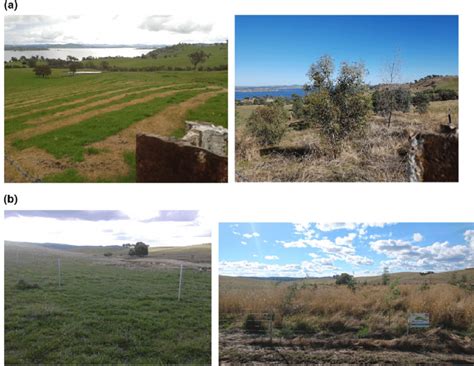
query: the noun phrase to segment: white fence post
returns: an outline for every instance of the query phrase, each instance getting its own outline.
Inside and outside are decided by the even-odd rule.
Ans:
[[[61,263],[60,258],[57,259],[58,269],[58,280],[59,288],[61,288]]]
[[[182,276],[183,266],[181,263],[180,270],[179,286],[178,295],[178,301],[180,301],[181,297],[182,280]]]

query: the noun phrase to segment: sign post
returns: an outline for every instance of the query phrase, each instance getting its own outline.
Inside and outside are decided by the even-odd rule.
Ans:
[[[414,328],[418,329],[429,328],[430,324],[429,315],[429,313],[410,313],[408,319],[407,332],[407,336],[409,332],[409,329]]]

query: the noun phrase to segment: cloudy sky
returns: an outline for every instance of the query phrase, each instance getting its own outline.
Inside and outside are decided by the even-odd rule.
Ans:
[[[44,243],[55,243],[79,245],[117,245],[142,241],[152,246],[178,246],[211,243],[211,227],[205,216],[200,211],[141,211],[5,211],[5,240],[25,242]]]
[[[154,45],[175,44],[180,42],[191,43],[206,43],[221,42],[227,40],[226,23],[221,17],[205,16],[198,16],[194,17],[157,15],[153,16],[117,15],[106,16],[102,14],[93,15],[53,16],[36,15],[20,16],[5,16],[5,43],[17,45],[22,44],[39,44],[50,43],[54,44],[69,43],[100,44],[145,44]]]
[[[307,275],[312,277],[331,276],[338,273],[345,272],[357,275],[379,275],[386,265],[391,272],[432,270],[436,272],[474,267],[474,223],[468,223],[367,223],[363,224],[345,223],[330,224],[318,223],[280,223],[276,224],[262,223],[226,223],[219,226],[219,248],[220,274],[234,276],[260,276],[265,277],[278,276],[303,277]]]

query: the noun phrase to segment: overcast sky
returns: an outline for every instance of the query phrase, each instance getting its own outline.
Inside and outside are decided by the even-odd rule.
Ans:
[[[222,42],[227,39],[227,26],[225,21],[222,17],[202,16],[197,17],[156,15],[152,16],[117,15],[106,16],[102,14],[93,15],[51,16],[38,15],[18,16],[5,16],[5,44],[39,44],[50,43],[54,44],[69,43],[100,44],[144,44],[155,45],[185,43],[207,43]]]
[[[230,223],[219,225],[219,255],[221,275],[275,277],[281,276],[298,277],[310,276],[315,277],[331,276],[342,272],[358,275],[380,275],[384,267],[388,267],[390,272],[446,271],[474,267],[474,223],[286,223]]]
[[[11,241],[42,243],[55,243],[79,245],[118,245],[141,241],[152,246],[178,246],[211,243],[211,232],[210,225],[205,216],[200,211],[141,211],[5,211],[5,239]]]

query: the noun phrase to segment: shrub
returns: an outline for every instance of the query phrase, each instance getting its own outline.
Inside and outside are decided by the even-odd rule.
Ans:
[[[19,280],[15,287],[20,290],[27,290],[34,289],[38,289],[41,287],[37,284],[30,284],[25,281],[23,279]]]
[[[247,128],[252,136],[254,136],[260,145],[273,145],[279,143],[287,128],[288,115],[282,104],[278,103],[273,103],[266,106],[257,107],[257,109],[252,113],[247,122]]]
[[[107,252],[103,254],[105,255],[103,256],[109,257],[113,255],[111,252]]]
[[[306,335],[311,334],[315,332],[315,327],[312,326],[309,322],[302,319],[298,319],[293,326],[293,331],[295,332],[293,333]]]
[[[129,251],[129,255],[131,256],[135,256],[136,254],[134,247],[133,249],[132,247]]]
[[[412,100],[412,103],[418,113],[422,114],[427,112],[429,104],[430,104],[430,97],[425,93],[419,92],[417,93],[416,93]]]
[[[334,66],[333,60],[328,56],[324,56],[310,67],[307,75],[310,79],[310,84],[305,86],[305,90],[310,93],[305,97],[305,116],[311,122],[320,126],[323,132],[333,145],[365,126],[370,108],[370,100],[366,93],[367,89],[364,79],[366,72],[365,66],[361,63],[350,65],[346,63],[342,63],[339,74],[335,80],[332,77]]]

